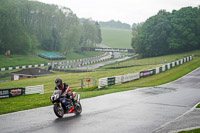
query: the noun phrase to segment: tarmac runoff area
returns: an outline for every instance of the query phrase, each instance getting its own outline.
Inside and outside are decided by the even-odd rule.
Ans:
[[[196,106],[193,107],[193,108],[179,117],[172,121],[167,123],[166,124],[162,126],[154,132],[152,133],[177,133],[181,131],[186,131],[196,129],[200,129],[200,108],[196,108]]]

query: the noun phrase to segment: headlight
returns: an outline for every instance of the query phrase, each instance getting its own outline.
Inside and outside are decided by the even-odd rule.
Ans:
[[[54,101],[54,96],[51,96],[51,101]]]
[[[59,94],[56,94],[51,96],[51,101],[54,101],[58,99],[59,98]]]
[[[56,94],[54,100],[57,100],[59,98],[59,94]]]

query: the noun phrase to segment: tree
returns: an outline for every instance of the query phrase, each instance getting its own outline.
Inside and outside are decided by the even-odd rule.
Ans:
[[[178,11],[173,11],[171,17],[171,23],[173,28],[170,33],[168,41],[169,45],[171,51],[176,52],[180,52],[192,50],[198,48],[200,34],[199,33],[199,29],[196,20],[198,16],[198,8],[186,7],[184,8],[183,8]]]
[[[82,34],[83,38],[83,46],[85,46],[89,44],[91,45],[96,42],[96,35],[97,37],[96,33],[97,34],[95,26],[88,20],[84,20],[86,21],[83,21],[83,26],[82,24],[83,28],[82,32],[83,31],[82,33],[83,35]]]
[[[53,47],[54,51],[59,51],[61,47],[60,45],[58,32],[56,28],[54,27],[52,30],[52,39]]]
[[[95,22],[96,30],[96,41],[94,42],[99,43],[103,42],[102,41],[101,33],[101,29],[99,23],[97,22]]]
[[[35,1],[19,0],[0,0],[0,41],[1,39],[0,46],[0,53],[4,53],[5,51],[10,50],[15,53],[19,53],[34,52],[35,49],[39,48],[50,51],[62,52],[68,50],[66,51],[78,50],[82,46],[90,44],[97,43],[101,42],[101,33],[99,25],[91,22],[89,20],[84,22],[83,24],[80,23],[78,18],[69,8],[63,7],[59,7],[55,5],[50,5]]]
[[[80,27],[79,27],[75,25],[74,25],[70,27],[69,31],[66,35],[66,39],[65,43],[66,42],[64,46],[65,51],[72,51],[77,50],[81,47],[80,42],[81,35],[81,31]]]
[[[141,26],[135,26],[134,24],[132,31],[133,36],[132,39],[132,46],[135,50],[139,54],[144,57],[153,56],[163,55],[165,54],[181,52],[192,50],[199,48],[200,48],[199,43],[200,45],[200,26],[198,25],[199,8],[186,7],[176,11],[175,10],[171,13],[167,12],[164,10],[160,10],[157,14],[157,15],[151,17]]]
[[[164,10],[161,10],[156,16],[152,17],[145,22],[141,27],[137,29],[137,27],[133,27],[133,31],[132,33],[134,36],[132,40],[132,46],[136,48],[134,49],[141,54],[143,56],[154,56],[166,54],[168,52],[167,49],[168,49],[167,38],[168,34],[170,33],[171,27],[169,23],[169,13]]]
[[[30,45],[30,38],[29,36],[20,23],[19,20],[17,13],[18,13],[17,8],[16,10],[15,5],[9,1],[8,3],[2,3],[2,5],[0,7],[0,13],[1,11],[0,20],[1,18],[0,24],[1,26],[0,31],[1,49],[2,49],[1,53],[5,53],[8,49],[9,50],[13,53],[25,53],[29,51]],[[12,8],[7,8],[9,7],[14,7]]]
[[[103,22],[101,21],[98,23],[103,27],[107,27],[116,28],[127,29],[131,29],[129,24],[123,23],[120,21],[111,20],[107,22]]]

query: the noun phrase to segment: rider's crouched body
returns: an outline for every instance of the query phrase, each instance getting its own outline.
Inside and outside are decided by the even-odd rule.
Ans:
[[[75,107],[75,101],[73,97],[73,93],[70,89],[67,83],[62,82],[62,79],[58,78],[55,80],[56,87],[55,85],[55,90],[59,90],[58,89],[62,91],[62,94],[60,94],[64,97],[69,98],[67,99],[72,99],[73,104]]]

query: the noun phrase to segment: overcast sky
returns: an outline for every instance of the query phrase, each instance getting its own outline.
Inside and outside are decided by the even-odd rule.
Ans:
[[[164,9],[169,12],[170,12],[175,9],[175,10],[179,10],[180,8],[189,6],[196,7],[200,5],[200,0],[37,0],[46,3],[52,4],[52,3],[70,8],[79,18],[91,18],[96,21],[108,21],[112,19],[116,21],[118,20],[124,23],[127,23],[131,25],[134,23],[138,23],[143,22],[150,17],[157,14],[159,10]]]

